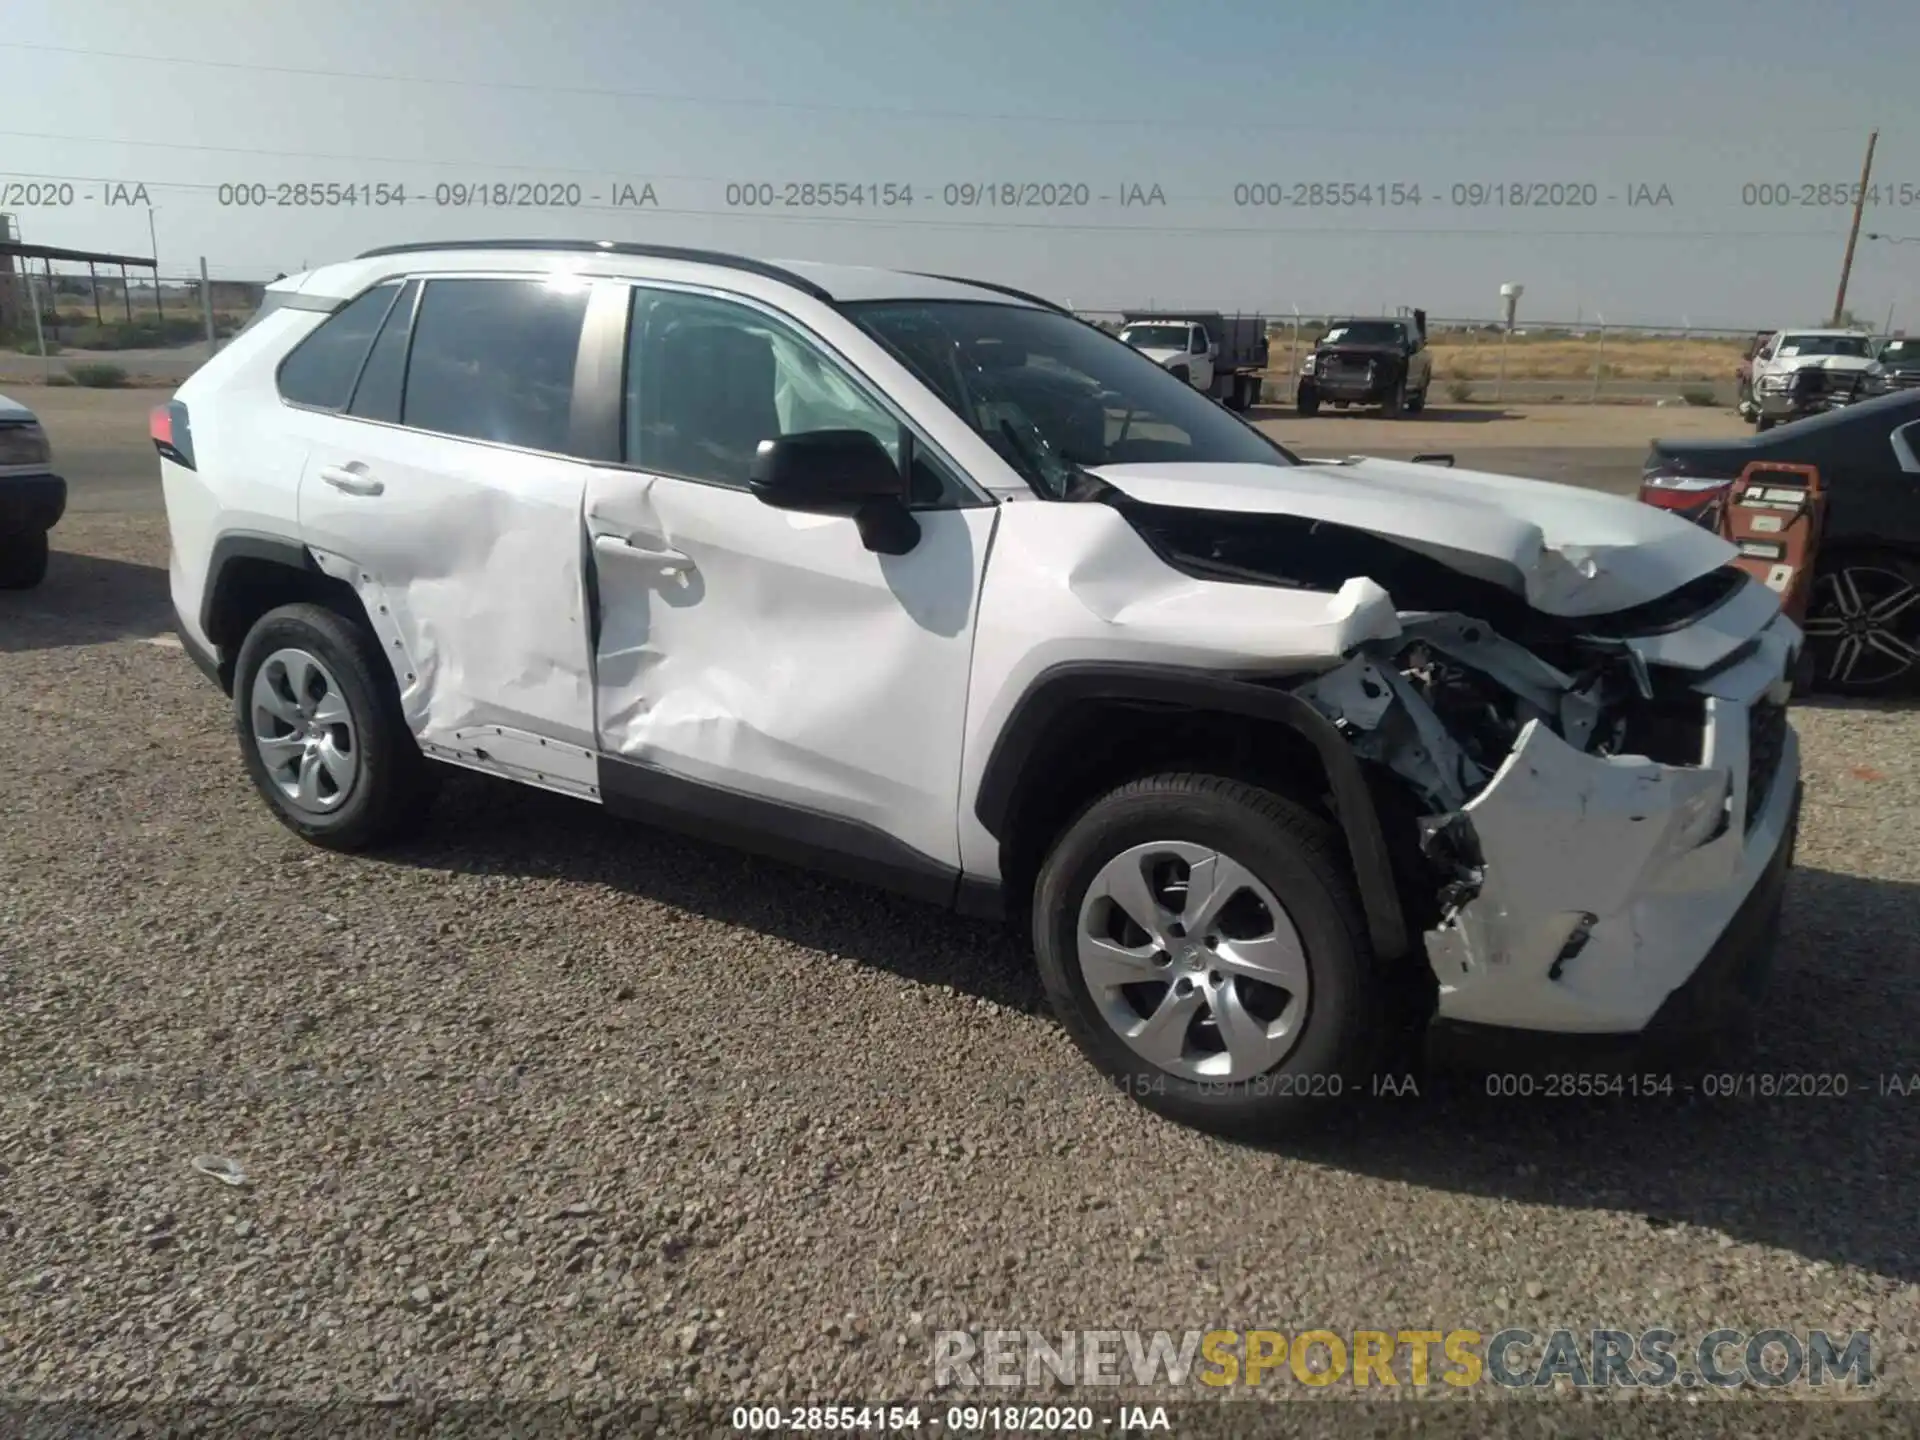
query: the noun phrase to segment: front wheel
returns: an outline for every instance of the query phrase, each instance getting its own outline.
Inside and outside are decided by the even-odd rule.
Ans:
[[[233,691],[235,725],[247,768],[258,790],[284,825],[317,846],[344,851],[361,850],[398,837],[422,819],[433,790],[430,769],[406,723],[388,665],[367,628],[322,605],[305,603],[283,606],[264,615],[246,636],[236,660]]]
[[[34,530],[22,534],[0,535],[0,589],[21,590],[34,588],[43,581],[48,567],[50,548],[48,531]]]
[[[1168,774],[1131,782],[1091,804],[1055,845],[1039,873],[1033,916],[1035,952],[1051,1007],[1080,1049],[1119,1088],[1168,1118],[1214,1133],[1250,1137],[1279,1133],[1362,1093],[1386,1035],[1382,998],[1363,918],[1329,825],[1270,791],[1217,775]]]
[[[1312,417],[1318,413],[1321,402],[1316,387],[1303,383],[1299,388],[1296,399],[1296,410],[1301,417]]]
[[[1889,695],[1909,692],[1920,679],[1920,562],[1898,554],[1870,552],[1836,556],[1816,571],[1804,627],[1812,657],[1810,687],[1842,695]]]
[[[1405,380],[1403,379],[1396,383],[1383,402],[1382,410],[1385,418],[1398,418],[1406,411],[1408,394]]]

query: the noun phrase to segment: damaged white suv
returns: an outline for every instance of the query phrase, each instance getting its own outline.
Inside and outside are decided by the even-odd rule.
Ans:
[[[1041,300],[978,282],[639,246],[502,242],[392,248],[278,282],[256,320],[153,415],[172,539],[171,588],[186,648],[230,695],[245,765],[280,819],[314,843],[350,850],[385,840],[421,817],[436,761],[480,770],[979,913],[1022,918],[1059,1018],[1096,1066],[1155,1109],[1221,1132],[1263,1132],[1365,1087],[1411,1038],[1610,1045],[1716,1034],[1742,1015],[1770,948],[1797,827],[1800,767],[1784,702],[1801,635],[1717,536],[1629,500],[1512,478],[1380,461],[1304,462],[1125,345]]]

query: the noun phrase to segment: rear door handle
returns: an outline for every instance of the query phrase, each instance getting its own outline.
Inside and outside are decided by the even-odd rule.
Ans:
[[[662,546],[657,547],[645,542],[651,537],[625,537],[613,535],[597,535],[594,539],[594,547],[597,553],[619,558],[630,563],[637,561],[665,576],[691,575],[695,569],[691,558],[681,552]]]
[[[348,494],[363,496],[378,496],[384,492],[384,483],[353,466],[342,467],[328,466],[318,470],[318,477],[331,487]]]

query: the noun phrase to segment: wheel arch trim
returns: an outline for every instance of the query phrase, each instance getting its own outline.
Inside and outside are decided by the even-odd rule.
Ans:
[[[1331,722],[1294,694],[1238,675],[1165,665],[1067,662],[1042,671],[1014,704],[991,749],[974,796],[974,814],[994,840],[1006,843],[1030,763],[1048,734],[1078,706],[1105,702],[1146,703],[1275,723],[1292,731],[1311,745],[1327,776],[1338,824],[1345,839],[1373,947],[1381,959],[1396,959],[1408,952],[1410,937],[1387,844],[1360,761]]]

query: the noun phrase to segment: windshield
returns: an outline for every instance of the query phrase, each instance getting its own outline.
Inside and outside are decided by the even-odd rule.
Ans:
[[[1186,325],[1134,325],[1122,331],[1120,337],[1126,343],[1137,348],[1168,349],[1184,350],[1188,346],[1191,331]]]
[[[1065,314],[1030,307],[970,302],[883,301],[846,304],[843,310],[908,366],[1044,497],[1065,498],[1081,470],[1130,463],[1247,463],[1283,466],[1298,463],[1287,451],[1158,365],[1096,328]]]
[[[1321,344],[1391,345],[1404,343],[1405,331],[1398,323],[1385,321],[1349,321],[1334,325],[1322,339]]]
[[[1809,356],[1833,356],[1866,358],[1868,354],[1867,341],[1861,336],[1801,335],[1790,334],[1784,337],[1779,352],[1780,357]]]
[[[1897,338],[1886,341],[1879,353],[1880,360],[1893,363],[1920,362],[1920,338]]]

